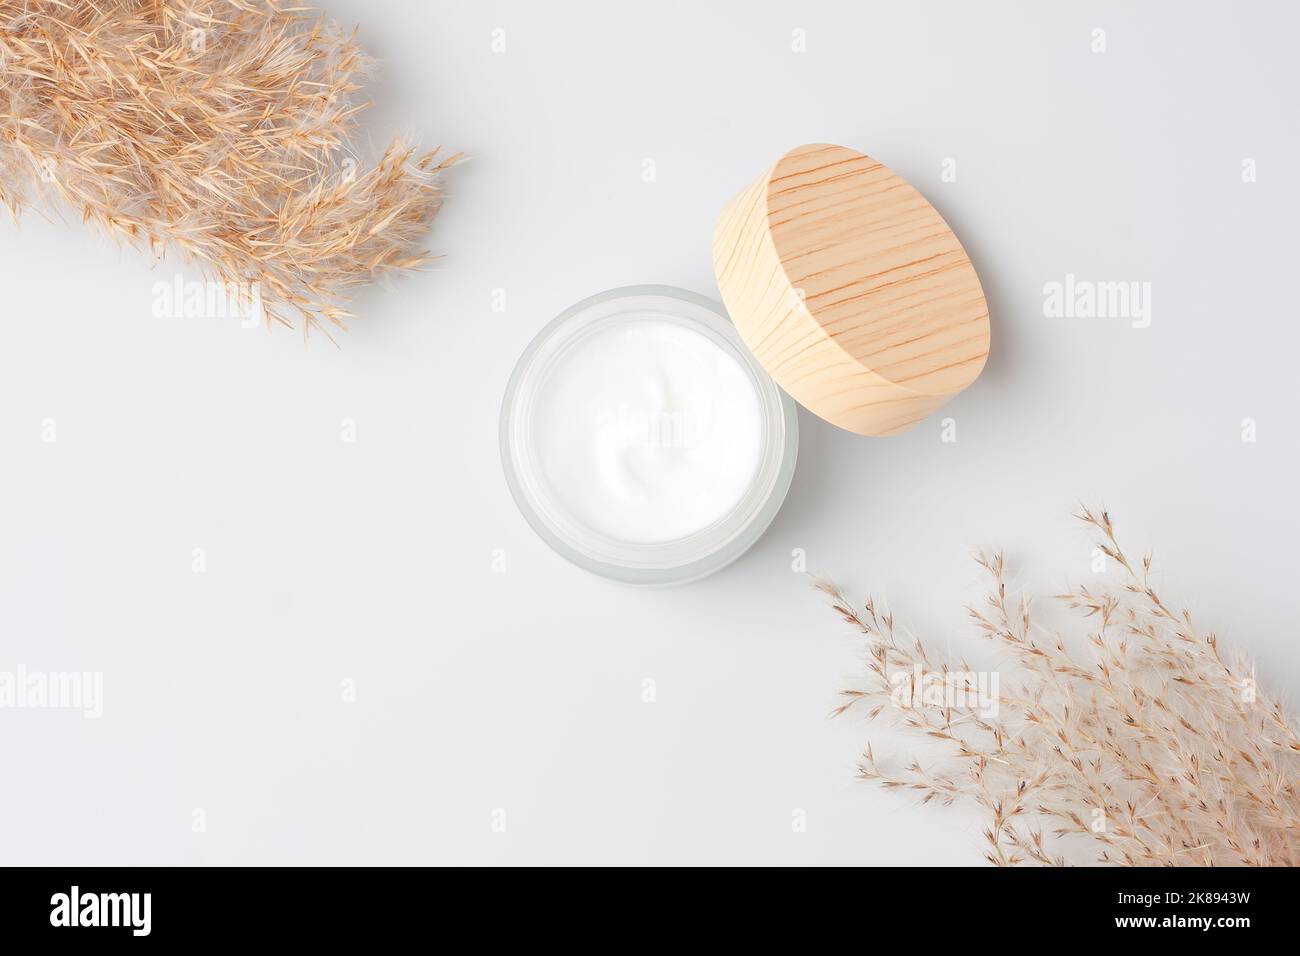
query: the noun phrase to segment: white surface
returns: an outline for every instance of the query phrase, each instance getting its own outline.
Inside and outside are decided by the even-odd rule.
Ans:
[[[151,317],[151,284],[177,270],[114,246],[77,222],[0,227],[5,340],[0,356],[0,668],[103,671],[105,714],[0,710],[4,748],[0,856],[7,863],[492,862],[979,863],[981,841],[974,816],[915,806],[853,780],[854,761],[870,730],[857,720],[827,721],[836,691],[858,671],[858,647],[791,567],[792,548],[852,589],[889,595],[901,618],[940,643],[978,648],[960,606],[974,595],[967,548],[1005,545],[1022,582],[1048,590],[1089,573],[1090,545],[1065,516],[1078,499],[1106,502],[1134,552],[1155,544],[1164,584],[1223,636],[1257,654],[1261,682],[1294,698],[1300,679],[1296,656],[1296,324],[1297,12],[1284,3],[1189,9],[1185,4],[478,4],[329,2],[385,63],[365,129],[377,143],[400,127],[474,156],[454,174],[431,244],[448,256],[431,273],[365,293],[342,349],[224,321]],[[937,420],[893,440],[860,440],[803,414],[799,468],[786,506],[762,542],[722,574],[680,590],[638,593],[587,575],[552,555],[518,516],[502,480],[495,439],[499,400],[515,358],[542,324],[577,299],[614,286],[659,281],[715,296],[709,237],[721,205],[786,148],[805,141],[845,142],[885,161],[928,195],[966,243],[993,313],[993,353],[983,377],[949,407],[959,441],[943,444]],[[1043,285],[1069,274],[1090,280],[1151,282],[1152,323],[1043,317]],[[191,573],[192,548],[206,549],[207,573]],[[1257,160],[1258,182],[1242,183],[1242,158]],[[1090,52],[1094,27],[1106,29],[1108,52]],[[1240,441],[1245,417],[1257,420],[1258,442]],[[342,680],[356,681],[357,702],[341,703]],[[806,53],[791,52],[792,30],[806,30]],[[357,441],[340,441],[343,418],[355,419]],[[505,29],[506,53],[491,53],[493,29]],[[656,681],[657,703],[642,703],[643,679]],[[957,182],[941,181],[944,159],[957,160]],[[206,811],[207,832],[191,832],[193,809]],[[57,442],[41,442],[43,420],[56,421]]]

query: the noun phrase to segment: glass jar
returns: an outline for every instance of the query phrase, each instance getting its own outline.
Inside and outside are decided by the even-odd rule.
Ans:
[[[610,579],[638,586],[668,586],[696,580],[723,568],[753,545],[773,520],[787,493],[797,457],[798,431],[795,405],[751,355],[720,304],[685,290],[651,285],[615,289],[590,297],[569,308],[544,327],[524,351],[507,385],[500,421],[500,448],[508,487],[526,520],[546,543],[574,564]],[[699,530],[671,540],[650,543],[617,539],[578,518],[551,486],[540,464],[535,409],[539,393],[570,349],[590,336],[623,323],[642,322],[648,319],[682,325],[707,337],[750,376],[758,401],[761,438],[757,466],[742,496],[725,514]]]

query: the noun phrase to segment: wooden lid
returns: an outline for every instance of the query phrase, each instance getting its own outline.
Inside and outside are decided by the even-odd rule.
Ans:
[[[844,147],[812,143],[790,151],[729,203],[715,227],[713,250],[716,275],[725,305],[747,346],[783,389],[808,409],[833,424],[862,435],[889,435],[909,428],[972,383],[985,365],[990,339],[988,312],[981,286],[969,258],[946,222],[916,189],[878,161]]]

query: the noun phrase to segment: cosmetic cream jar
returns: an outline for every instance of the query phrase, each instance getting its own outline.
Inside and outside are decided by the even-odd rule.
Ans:
[[[649,286],[613,290],[578,303],[549,324],[528,347],[510,380],[501,417],[501,450],[509,488],[528,522],[555,550],[583,568],[632,585],[668,585],[698,579],[728,564],[755,542],[774,517],[790,484],[797,448],[795,401],[830,424],[858,436],[888,437],[914,427],[975,381],[988,358],[990,331],[987,304],[970,258],[943,218],[912,185],[876,159],[843,146],[813,143],[790,149],[727,203],[715,225],[712,248],[715,274],[724,306],[676,288]]]
[[[607,291],[577,303],[549,323],[524,351],[508,384],[501,414],[500,444],[507,485],[526,520],[553,549],[578,566],[617,581],[639,586],[665,586],[690,582],[717,571],[743,554],[770,524],[788,491],[797,456],[796,408],[748,350],[720,305],[693,293],[666,286],[636,286]]]

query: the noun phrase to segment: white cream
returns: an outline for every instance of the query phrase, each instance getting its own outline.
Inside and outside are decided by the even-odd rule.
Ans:
[[[752,377],[735,357],[704,333],[650,314],[592,332],[571,346],[538,385],[533,404],[532,443],[541,472],[554,498],[578,524],[621,542],[655,544],[680,539],[708,527],[732,511],[752,485],[763,454],[763,416],[761,400]]]

